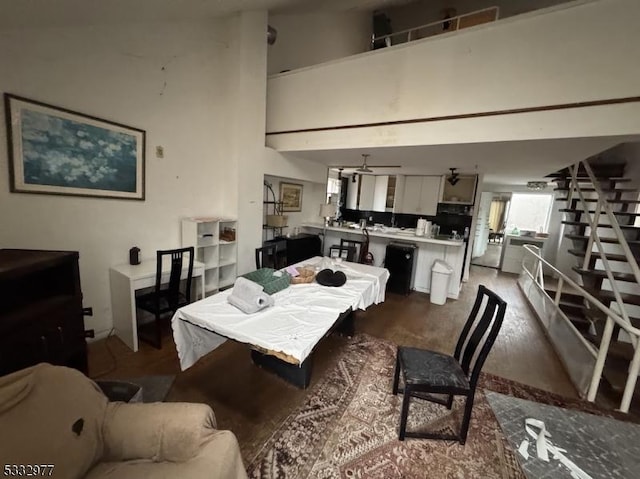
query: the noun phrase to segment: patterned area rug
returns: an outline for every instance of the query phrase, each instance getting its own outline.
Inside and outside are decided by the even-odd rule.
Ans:
[[[421,477],[456,478],[478,477],[487,478],[524,478],[521,470],[482,391],[477,392],[468,438],[464,446],[452,442],[408,439],[402,442],[397,439],[401,402],[401,396],[391,395],[396,348],[392,343],[364,335],[356,335],[342,351],[337,363],[313,389],[302,406],[292,413],[253,459],[248,468],[250,478],[417,478]],[[456,403],[453,415],[445,408],[425,401],[413,400],[409,414],[408,430],[435,430],[452,432],[459,427],[461,402]]]

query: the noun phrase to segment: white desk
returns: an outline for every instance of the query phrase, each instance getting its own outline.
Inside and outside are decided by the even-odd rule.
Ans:
[[[139,265],[131,265],[127,263],[114,266],[110,268],[110,282],[113,323],[116,335],[135,352],[138,350],[138,340],[136,314],[135,292],[141,289],[155,286],[157,260],[143,260]],[[201,293],[200,298],[205,298],[204,277],[204,264],[194,260],[192,279],[200,278]],[[170,264],[168,261],[163,267],[163,282],[169,280]],[[188,261],[182,270],[185,277],[188,270]]]

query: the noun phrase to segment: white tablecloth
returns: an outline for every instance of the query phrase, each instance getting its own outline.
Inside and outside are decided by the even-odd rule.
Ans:
[[[179,309],[172,319],[173,332],[182,370],[189,368],[199,359],[223,343],[227,338],[257,346],[265,350],[281,352],[296,359],[300,363],[310,354],[315,346],[336,321],[340,314],[349,309],[365,309],[372,304],[384,302],[386,283],[389,277],[388,269],[347,262],[338,263],[328,258],[316,257],[302,262],[298,266],[308,265],[320,270],[326,268],[343,271],[347,277],[347,283],[340,287],[326,287],[315,283],[293,285],[273,295],[275,302],[273,306],[254,314],[245,314],[227,302],[227,298],[231,293],[231,289],[219,293]]]

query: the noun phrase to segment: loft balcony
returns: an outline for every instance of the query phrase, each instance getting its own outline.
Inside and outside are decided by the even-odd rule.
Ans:
[[[640,115],[640,69],[634,60],[639,37],[636,20],[640,14],[640,3],[633,0],[578,1],[461,30],[421,39],[271,76],[268,81],[266,144],[279,151],[290,152],[375,147],[387,147],[581,138],[623,137],[640,134],[637,119]]]

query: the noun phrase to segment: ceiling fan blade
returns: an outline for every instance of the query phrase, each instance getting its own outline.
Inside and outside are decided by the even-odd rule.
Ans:
[[[365,165],[369,168],[402,168],[402,166],[400,165]],[[363,165],[329,165],[328,168],[362,168]]]

